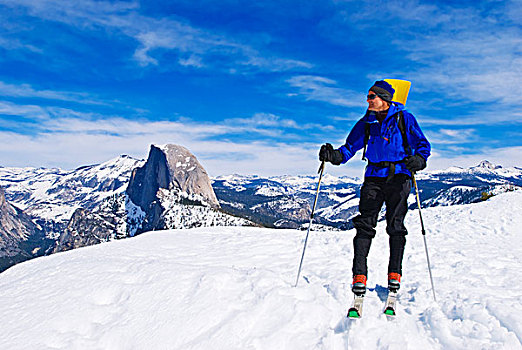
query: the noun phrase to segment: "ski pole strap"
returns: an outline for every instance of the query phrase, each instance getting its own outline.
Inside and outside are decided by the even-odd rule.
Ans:
[[[388,177],[387,175],[386,182],[392,181],[390,180],[393,178],[395,174],[396,163],[397,164],[405,162],[403,160],[399,161],[390,161],[372,162],[368,160],[368,165],[370,165],[383,168],[388,168],[389,170]]]

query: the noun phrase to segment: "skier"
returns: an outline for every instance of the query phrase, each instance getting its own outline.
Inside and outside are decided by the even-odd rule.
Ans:
[[[388,287],[390,292],[395,293],[399,290],[402,271],[402,263],[407,231],[404,220],[408,207],[407,199],[410,193],[412,173],[424,169],[432,147],[421,130],[414,116],[399,103],[391,101],[396,90],[387,82],[382,80],[374,83],[367,96],[368,109],[365,114],[354,126],[348,136],[344,145],[337,149],[328,143],[321,146],[318,159],[337,165],[343,164],[353,157],[357,151],[364,148],[363,158],[368,160],[363,184],[360,192],[359,215],[352,219],[356,232],[354,239],[353,277],[352,290],[356,297],[363,297],[366,291],[367,273],[367,258],[372,240],[376,233],[375,228],[382,205],[386,203],[386,217],[390,251],[388,270]]]

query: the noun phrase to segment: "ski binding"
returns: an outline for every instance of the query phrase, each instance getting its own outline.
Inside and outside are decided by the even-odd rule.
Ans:
[[[355,295],[354,301],[353,305],[348,311],[347,317],[350,318],[354,319],[358,319],[362,317],[362,310],[364,298],[364,295],[359,296]]]
[[[387,317],[391,318],[396,316],[396,306],[395,308],[397,296],[397,292],[389,292],[386,302],[384,313]]]

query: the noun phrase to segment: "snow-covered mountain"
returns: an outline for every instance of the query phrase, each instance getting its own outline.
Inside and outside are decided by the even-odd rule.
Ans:
[[[85,166],[69,171],[58,169],[32,168],[18,168],[0,167],[0,185],[5,189],[7,199],[35,218],[40,225],[45,228],[49,236],[57,237],[63,230],[71,218],[76,209],[81,208],[92,210],[100,205],[106,199],[123,193],[127,186],[132,170],[139,166],[143,165],[144,161],[123,155],[116,158],[100,164]]]
[[[252,222],[268,227],[287,228],[301,228],[307,225],[317,185],[318,176],[283,176],[269,177],[232,175],[217,177],[211,181],[195,157],[185,148],[173,145],[153,146],[147,161],[121,156],[101,164],[85,166],[69,171],[57,169],[0,167],[0,185],[4,188],[7,201],[31,217],[34,224],[46,234],[47,238],[56,241],[55,251],[61,251],[118,238],[124,238],[148,230],[224,225],[252,225]],[[485,161],[477,166],[465,169],[453,167],[443,171],[422,172],[417,175],[423,206],[434,206],[472,203],[522,186],[522,168],[503,168]],[[351,229],[350,219],[357,214],[359,191],[362,179],[330,176],[327,167],[322,182],[315,218],[316,229]],[[412,209],[416,206],[413,193],[410,199]]]
[[[148,161],[134,159],[124,155],[101,164],[86,166],[70,171],[55,169],[33,168],[0,168],[0,186],[5,187],[6,199],[32,217],[28,221],[40,228],[46,234],[47,238],[55,241],[54,253],[115,239],[128,237],[149,230],[224,225],[254,225],[245,219],[229,215],[221,210],[207,174],[194,155],[182,146],[172,145],[156,146],[152,144]],[[1,239],[0,243],[6,243],[8,239]]]
[[[255,176],[230,175],[214,178],[213,185],[221,205],[225,210],[261,223],[268,227],[289,228],[297,228],[309,220],[310,213],[317,187],[318,178],[313,176],[281,176],[266,178]],[[316,222],[326,225],[344,228],[348,219],[357,212],[359,189],[362,181],[348,177],[337,177],[326,174],[322,180],[317,209]]]
[[[116,238],[131,237],[144,231],[207,226],[238,225],[254,225],[247,220],[231,216],[221,212],[207,173],[189,150],[179,145],[168,144],[161,146],[151,145],[148,159],[140,166],[132,168],[129,179],[123,185],[124,190],[107,197],[92,210],[82,208],[75,211],[66,229],[61,232],[55,251],[62,251],[95,244]]]
[[[34,217],[47,233],[55,238],[64,230],[75,211],[79,208],[90,210],[104,206],[105,210],[117,207],[119,211],[134,213],[120,225],[120,235],[136,229],[144,210],[124,196],[133,170],[144,166],[145,162],[124,155],[101,164],[82,167],[72,171],[38,168],[12,168],[0,167],[0,186],[5,188],[7,199]],[[199,183],[198,188],[205,187],[205,198],[199,198],[211,206],[220,206],[224,211],[269,227],[297,228],[308,222],[311,208],[317,185],[318,176],[280,176],[265,178],[257,176],[229,175],[212,178],[212,189]],[[522,186],[522,168],[506,168],[484,161],[475,167],[465,168],[452,167],[442,171],[427,171],[419,173],[417,177],[422,202],[424,207],[471,203],[480,201],[484,194],[496,194]],[[350,227],[349,219],[357,213],[359,190],[362,180],[355,178],[330,176],[327,172],[323,177],[315,218],[321,224],[345,229]],[[171,177],[176,171],[200,169],[192,158],[181,152],[178,160],[170,159]],[[190,181],[181,174],[173,187],[187,186],[188,191],[182,190],[186,195],[181,202],[190,203]],[[161,201],[165,207],[164,199],[173,197],[164,193],[156,199],[157,185],[148,195],[148,202]],[[415,207],[413,194],[410,203]],[[175,221],[170,214],[169,222]],[[169,164],[165,157],[164,164]]]
[[[467,168],[452,167],[445,170],[421,173],[417,176],[424,206],[431,206],[473,203],[477,202],[484,198],[518,188],[522,186],[522,168],[515,167],[509,168],[504,168],[486,161],[482,161],[479,165],[473,167]]]
[[[308,221],[317,186],[318,176],[281,176],[265,178],[254,176],[231,175],[214,178],[213,185],[221,205],[226,210],[271,227],[299,227]],[[423,207],[472,203],[478,202],[492,195],[512,190],[522,186],[522,168],[506,168],[483,161],[479,165],[468,168],[452,167],[442,171],[427,171],[419,173],[416,177]],[[356,178],[331,176],[326,173],[323,177],[314,220],[322,224],[343,229],[351,228],[349,220],[358,213],[359,192],[362,180]],[[410,200],[411,208],[416,207],[413,188]]]
[[[147,160],[143,166],[135,169],[132,173],[126,190],[129,200],[143,211],[143,216],[137,229],[138,233],[149,230],[156,230],[170,228],[194,227],[202,226],[208,221],[205,216],[215,217],[220,216],[225,220],[232,221],[218,211],[219,204],[208,176],[205,170],[190,151],[182,146],[168,144],[170,145],[158,146],[152,145]],[[200,214],[187,212],[183,215],[182,211],[189,206]],[[134,231],[129,233],[134,236]],[[221,220],[217,219],[216,223]]]
[[[285,349],[289,350],[388,349],[462,350],[469,349],[522,349],[521,257],[522,216],[512,214],[522,212],[522,191],[501,194],[481,203],[427,208],[423,211],[435,287],[438,302],[433,301],[418,213],[412,210],[407,216],[406,224],[410,232],[404,258],[404,274],[398,300],[398,317],[391,322],[382,314],[386,289],[388,242],[384,222],[379,222],[369,258],[368,292],[365,301],[363,318],[355,321],[346,319],[346,312],[353,298],[350,292],[353,230],[342,232],[311,232],[299,286],[293,287],[305,236],[301,231],[246,227],[214,227],[150,232],[130,239],[110,242],[32,260],[13,267],[0,275],[0,316],[4,320],[0,340],[3,349],[176,349],[191,350],[224,349]]]

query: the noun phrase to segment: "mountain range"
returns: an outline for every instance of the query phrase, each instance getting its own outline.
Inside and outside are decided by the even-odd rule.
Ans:
[[[60,169],[0,167],[0,186],[6,193],[0,192],[0,271],[18,262],[38,256],[133,236],[145,231],[206,226],[260,226],[280,228],[303,228],[307,226],[318,180],[318,176],[280,176],[268,177],[237,175],[220,176],[210,179],[204,168],[187,148],[176,145],[151,145],[148,160],[141,160],[124,155],[100,164],[84,166],[70,171]],[[422,202],[427,207],[478,202],[498,193],[518,189],[522,184],[522,168],[506,168],[483,161],[479,165],[469,168],[452,167],[442,171],[426,171],[416,175]],[[363,180],[356,178],[331,176],[327,173],[323,176],[314,221],[314,230],[342,230],[351,228],[350,219],[357,214],[359,190]],[[413,192],[409,201],[412,207],[416,206]]]
[[[257,176],[228,175],[214,178],[213,186],[222,206],[225,210],[271,227],[290,228],[298,228],[309,221],[311,207],[317,188],[318,176],[278,176],[265,178]],[[424,171],[416,175],[422,207],[428,207],[475,203],[490,196],[522,187],[522,168],[504,168],[484,160],[478,166],[468,168],[452,167],[445,170]],[[358,213],[359,191],[363,181],[357,178],[332,176],[326,173],[322,178],[314,221],[326,227],[345,229],[351,228],[349,220]],[[417,207],[413,189],[409,201],[411,208]]]
[[[5,211],[10,213],[1,217],[7,224],[0,227],[1,241],[0,260],[5,261],[0,267],[0,272],[15,263],[40,255],[44,255],[133,236],[145,231],[208,226],[254,226],[251,221],[225,213],[221,208],[212,188],[211,181],[205,170],[190,151],[179,145],[152,145],[147,160],[140,160],[124,155],[101,164],[83,166],[72,171],[40,168],[0,168],[0,188],[5,189]],[[35,251],[34,244],[27,245],[36,236],[45,238],[46,244],[41,244],[40,249]],[[28,234],[33,231],[39,234]]]

